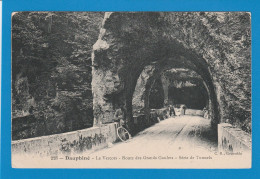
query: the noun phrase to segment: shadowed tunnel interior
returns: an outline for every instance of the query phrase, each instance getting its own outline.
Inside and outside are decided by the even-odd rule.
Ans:
[[[168,79],[169,81],[167,87],[168,92],[165,92],[169,95],[165,96],[162,82],[161,78],[157,78],[154,82],[150,92],[149,101],[149,108],[152,109],[156,109],[163,108],[164,104],[165,98],[167,98],[168,104],[179,106],[180,104],[184,104],[188,107],[186,108],[194,109],[198,109],[202,110],[204,107],[208,108],[209,101],[208,96],[207,90],[206,90],[202,80],[199,78],[195,76],[189,76],[189,74],[190,70],[184,69],[179,69],[183,72],[179,74],[175,73],[179,70],[178,69],[172,69],[172,71],[168,71],[169,74],[171,74]]]
[[[173,101],[174,99],[176,105],[177,104],[184,104],[188,107],[186,108],[197,109],[203,110],[202,109],[207,106],[207,94],[205,90],[206,89],[201,89],[201,87],[194,86],[196,87],[192,87],[174,88],[175,87],[170,88],[169,95],[169,99]]]

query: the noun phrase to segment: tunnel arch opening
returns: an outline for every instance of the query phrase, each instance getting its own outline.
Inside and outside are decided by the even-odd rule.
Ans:
[[[144,68],[151,65],[154,69],[151,73],[157,74],[163,68],[188,68],[198,73],[201,77],[209,98],[209,109],[211,113],[212,122],[213,126],[231,116],[228,111],[233,106],[241,101],[233,99],[231,93],[226,92],[228,86],[237,89],[236,84],[233,84],[235,77],[226,83],[225,78],[230,73],[222,73],[224,68],[228,72],[233,73],[228,60],[231,58],[239,57],[235,53],[221,49],[215,44],[228,43],[224,48],[228,48],[233,45],[223,39],[217,34],[213,33],[210,24],[210,18],[212,17],[210,13],[177,13],[165,12],[161,13],[157,12],[140,12],[126,13],[116,12],[114,13],[106,13],[100,33],[99,38],[93,48],[92,61],[92,73],[93,75],[92,82],[94,117],[94,125],[100,125],[113,122],[114,115],[116,108],[121,108],[124,112],[124,118],[131,129],[131,123],[133,120],[133,107],[132,102],[134,93],[138,79]],[[241,108],[245,113],[244,119],[248,110],[243,105]],[[241,55],[246,58],[247,53]],[[152,75],[153,79],[157,75]],[[227,98],[232,99],[228,102]],[[239,16],[234,17],[239,19]]]
[[[185,46],[176,40],[168,36],[169,31],[166,24],[160,21],[160,14],[156,13],[132,13],[128,14],[120,13],[111,13],[106,15],[104,22],[106,22],[103,26],[99,39],[94,46],[93,57],[93,81],[96,83],[92,83],[93,92],[94,114],[95,119],[94,124],[99,124],[112,122],[116,108],[121,108],[124,113],[124,118],[130,129],[133,118],[133,109],[132,100],[138,78],[146,66],[152,65],[154,69],[151,72],[152,79],[156,79],[162,69],[173,68],[187,68],[195,71],[201,76],[207,87],[211,101],[212,120],[215,125],[219,122],[218,105],[211,76],[207,62],[201,56],[189,47]],[[150,80],[146,85],[148,95],[154,80]],[[120,27],[115,28],[114,24],[118,22],[120,19]],[[144,27],[136,26],[136,23],[140,25],[146,24]],[[113,40],[113,46],[109,44]],[[150,97],[146,94],[144,98]],[[97,108],[95,103],[98,104]]]
[[[209,91],[210,87],[212,90],[213,86],[207,86],[211,84],[205,82],[205,78],[201,77],[198,72],[194,71],[194,65],[189,65],[193,63],[185,62],[182,61],[187,60],[183,56],[181,56],[181,61],[176,58],[169,58],[168,62],[163,61],[153,62],[150,65],[146,66],[138,78],[134,93],[133,94],[133,100],[132,105],[135,110],[132,111],[135,116],[138,112],[146,114],[146,118],[149,118],[150,114],[149,113],[153,107],[157,107],[158,102],[158,98],[155,97],[153,90],[161,96],[158,107],[166,107],[169,105],[176,105],[185,104],[189,108],[197,109],[202,110],[205,108],[209,111],[209,115],[212,122],[212,126],[215,130],[216,125],[218,121],[216,114],[217,113],[213,111],[218,105],[211,102],[217,99],[212,99],[215,94],[211,95],[215,91]],[[151,102],[151,98],[155,98],[154,102]]]

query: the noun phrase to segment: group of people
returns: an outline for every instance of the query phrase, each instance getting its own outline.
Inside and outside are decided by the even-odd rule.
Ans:
[[[121,108],[120,108],[116,110],[115,113],[114,117],[114,121],[119,123],[119,126],[123,126],[125,123],[123,115],[123,112]],[[173,105],[170,105],[168,106],[169,114],[171,117],[176,116],[176,113]],[[185,115],[186,107],[186,105],[182,105],[180,106],[181,110],[181,115]]]
[[[169,105],[168,110],[169,108],[169,113],[170,117],[176,116],[175,110],[173,105]]]
[[[172,118],[172,116],[176,116],[176,113],[173,105],[169,105],[168,107],[169,111],[169,114]],[[180,108],[181,112],[180,110],[180,115],[185,115],[185,112],[187,108],[186,105],[181,105]]]

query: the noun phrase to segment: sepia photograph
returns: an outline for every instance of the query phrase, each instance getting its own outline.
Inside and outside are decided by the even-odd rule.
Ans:
[[[157,169],[192,168],[200,169],[241,168],[251,168],[252,164],[251,59],[251,13],[242,11],[210,12],[167,12],[163,11],[139,12],[63,11],[18,11],[12,13],[11,22],[11,154],[12,168],[129,168]]]

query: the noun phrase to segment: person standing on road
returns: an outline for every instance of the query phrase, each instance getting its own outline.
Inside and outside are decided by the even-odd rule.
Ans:
[[[126,127],[125,124],[126,124],[124,120],[124,114],[121,108],[120,108],[116,110],[114,117],[114,121],[119,123],[119,126],[117,128],[117,134],[120,139],[120,140],[125,141],[132,138],[130,133],[127,131],[128,130],[124,128]]]
[[[123,126],[124,124],[123,113],[121,108],[120,108],[116,110],[114,117],[115,118],[114,121],[119,123],[119,126]]]
[[[203,117],[207,119],[208,119],[208,110],[205,106],[203,109]]]
[[[170,116],[172,117],[173,116],[171,115],[176,116],[175,109],[174,111],[174,106],[173,105],[169,105]]]
[[[185,115],[186,108],[187,108],[185,104],[181,106],[181,114],[184,115]]]

